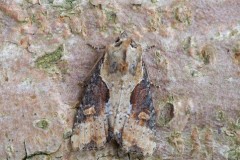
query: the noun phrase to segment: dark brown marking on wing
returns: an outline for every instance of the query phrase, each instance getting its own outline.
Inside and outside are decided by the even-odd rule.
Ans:
[[[126,62],[127,54],[127,50],[125,48],[123,51],[123,61]]]
[[[92,140],[92,141],[84,146],[83,150],[92,150],[97,149],[95,141]]]
[[[79,108],[78,107],[77,115],[75,121],[75,123],[82,123],[86,121],[87,117],[88,116],[96,116],[101,115],[105,113],[105,104],[108,102],[109,98],[109,91],[106,85],[100,76],[100,70],[103,59],[101,59],[98,64],[94,72],[89,81],[85,90],[84,97],[83,95],[82,101]],[[95,110],[95,111],[93,115],[89,115],[84,114],[84,110],[86,112],[87,109],[91,108],[92,106]]]
[[[150,89],[150,81],[149,83],[147,72],[145,67],[143,63],[143,71],[144,73],[142,81],[136,86],[131,95],[131,99],[130,102],[132,105],[132,113],[131,117],[137,120],[139,120],[140,124],[141,126],[144,120],[146,122],[146,126],[152,129],[155,127],[155,113],[153,105],[151,92]],[[148,115],[149,117],[146,116]]]
[[[73,134],[71,138],[71,142],[73,150],[90,150],[98,148],[99,149],[104,146],[107,141],[108,135],[108,129],[107,118],[105,112],[106,103],[108,102],[109,98],[109,91],[106,85],[100,76],[100,72],[101,66],[103,62],[103,57],[98,63],[92,75],[89,80],[87,85],[80,105],[77,111],[73,128]]]

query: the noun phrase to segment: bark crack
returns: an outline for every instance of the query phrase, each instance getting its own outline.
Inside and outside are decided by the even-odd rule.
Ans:
[[[57,152],[61,147],[61,144],[59,147],[56,151],[52,152],[42,151],[36,151],[33,153],[28,155],[27,150],[26,143],[24,139],[24,145],[25,155],[23,159],[21,160],[28,160],[29,158],[33,158],[35,156],[42,155],[49,156]]]

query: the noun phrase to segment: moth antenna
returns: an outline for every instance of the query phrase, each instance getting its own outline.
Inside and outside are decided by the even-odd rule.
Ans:
[[[95,46],[91,44],[87,43],[88,46],[95,50],[99,51],[107,48],[105,47],[107,46]]]
[[[78,106],[71,139],[71,146],[73,151],[82,150],[91,150],[100,149],[105,146],[106,143],[110,143],[119,148],[118,151],[122,151],[122,153],[118,152],[119,156],[131,153],[135,156],[139,157],[152,155],[155,151],[157,146],[156,139],[156,124],[155,120],[156,114],[153,103],[150,80],[149,79],[147,68],[142,59],[142,48],[140,44],[136,44],[129,35],[125,31],[120,34],[115,42],[105,47],[98,47],[88,44],[86,44],[98,52],[97,59],[95,64],[89,72],[86,79],[84,80],[86,87],[84,93]],[[144,50],[146,51],[154,47],[153,45]],[[101,50],[105,48],[104,52]],[[128,52],[129,56],[126,55]]]
[[[119,38],[122,39],[129,37],[128,36],[128,35],[126,31],[124,31],[120,34]]]
[[[142,51],[147,52],[156,47],[155,45],[151,45],[153,46],[148,46]]]
[[[86,83],[87,83],[91,76],[99,61],[103,58],[104,54],[105,53],[101,53],[101,54],[98,58],[91,70],[83,81],[84,82],[82,82],[78,85],[85,87],[86,87]],[[88,46],[97,51],[100,51],[106,49],[106,46],[95,46],[91,44],[87,43]]]

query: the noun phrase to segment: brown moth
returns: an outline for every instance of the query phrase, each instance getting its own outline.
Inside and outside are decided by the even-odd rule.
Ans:
[[[106,50],[104,55],[98,62],[94,71],[87,84],[86,90],[76,114],[75,122],[73,128],[73,134],[71,138],[71,142],[73,150],[80,150],[101,149],[108,141],[116,141],[124,152],[131,152],[143,155],[151,155],[154,151],[156,147],[155,138],[155,111],[153,106],[150,88],[150,84],[147,73],[142,57],[143,50],[139,44],[136,44],[124,31],[113,44],[106,46]]]

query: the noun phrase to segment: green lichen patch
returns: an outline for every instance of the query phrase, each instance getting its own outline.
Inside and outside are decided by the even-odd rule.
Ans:
[[[168,103],[172,103],[173,105],[174,101],[174,96],[173,95],[169,95],[167,101]]]
[[[191,69],[190,72],[191,76],[194,77],[201,77],[202,75],[200,71],[199,73],[199,71],[195,69]]]
[[[159,68],[166,68],[164,69],[168,68],[168,62],[166,58],[162,55],[160,50],[157,50],[155,53],[155,55],[154,60]]]
[[[154,3],[158,2],[158,0],[151,0],[152,3]]]
[[[149,17],[149,22],[148,20],[149,26],[148,24],[149,31],[153,32],[158,31],[161,27],[160,28],[161,24],[161,10],[157,10],[153,12]]]
[[[172,103],[166,103],[162,109],[160,110],[160,114],[158,119],[158,123],[160,126],[164,126],[166,125],[173,119],[174,115],[174,107]]]
[[[178,22],[184,23],[188,25],[190,25],[192,20],[192,13],[190,9],[186,6],[180,6],[176,7],[174,12],[175,18]]]
[[[61,9],[62,10],[72,10],[73,6],[74,8],[75,2],[78,2],[75,0],[67,0],[59,1],[49,0],[50,5],[51,4],[53,4],[54,7],[57,7]]]
[[[233,61],[237,64],[240,65],[240,41],[238,41],[234,46],[232,50],[233,54],[234,53],[233,57]]]
[[[35,62],[37,68],[43,69],[47,69],[52,67],[60,60],[63,55],[63,45],[60,45],[54,52],[48,53],[38,58],[37,59]]]
[[[234,120],[230,118],[226,118],[226,124],[225,122],[226,127],[223,127],[222,131],[223,131],[229,146],[230,146],[230,148],[227,153],[227,156],[229,160],[235,160],[240,159],[240,118],[239,118],[236,120]]]
[[[233,29],[232,31],[231,29],[230,35],[231,37],[236,36],[239,34],[239,30],[235,29]]]
[[[192,37],[188,37],[185,39],[184,40],[182,43],[183,49],[186,50],[187,50],[191,47],[192,43]]]
[[[72,135],[72,130],[69,129],[67,130],[63,133],[63,138],[66,139],[70,138]]]
[[[228,160],[239,160],[240,158],[240,146],[235,148],[234,148],[228,151]]]
[[[240,130],[240,119],[239,117],[236,121],[235,126],[235,128]]]
[[[142,8],[142,4],[140,3],[132,3],[131,6],[132,4],[132,9],[138,11],[136,10],[141,10]]]
[[[69,9],[73,8],[74,2],[77,0],[65,0],[67,8],[68,9]]]
[[[216,114],[216,119],[221,122],[223,122],[225,119],[225,113],[224,112],[220,110],[220,112],[219,110]]]
[[[106,1],[103,1],[99,0],[101,1],[97,0],[89,0],[89,3],[92,8],[100,8],[101,9],[103,5],[104,5],[109,2]]]
[[[172,146],[180,153],[182,153],[184,150],[184,142],[182,138],[181,132],[175,131],[171,133],[169,137],[167,137],[167,139],[168,143]]]
[[[49,3],[52,4],[54,0],[48,0]]]
[[[199,53],[198,49],[199,50],[198,46],[194,37],[190,36],[188,37],[186,37],[181,43],[181,45],[184,50],[187,54],[188,55],[196,60],[199,60]]]
[[[6,153],[10,156],[13,155],[15,151],[14,150],[13,146],[12,145],[8,145],[7,147],[6,145],[6,151],[5,149]]]
[[[41,119],[39,120],[38,120],[34,122],[34,126],[41,129],[46,130],[49,128],[50,122],[46,119]]]
[[[202,49],[200,53],[200,57],[203,61],[205,65],[213,63],[215,59],[216,54],[216,50],[214,46],[209,44],[210,45],[205,45]]]
[[[116,12],[112,11],[114,10],[105,9],[104,11],[106,15],[107,19],[108,22],[111,23],[112,23],[116,24],[117,22],[117,16]]]
[[[68,62],[65,60],[60,60],[57,64],[57,66],[59,69],[62,75],[63,74],[67,74],[68,72]]]

